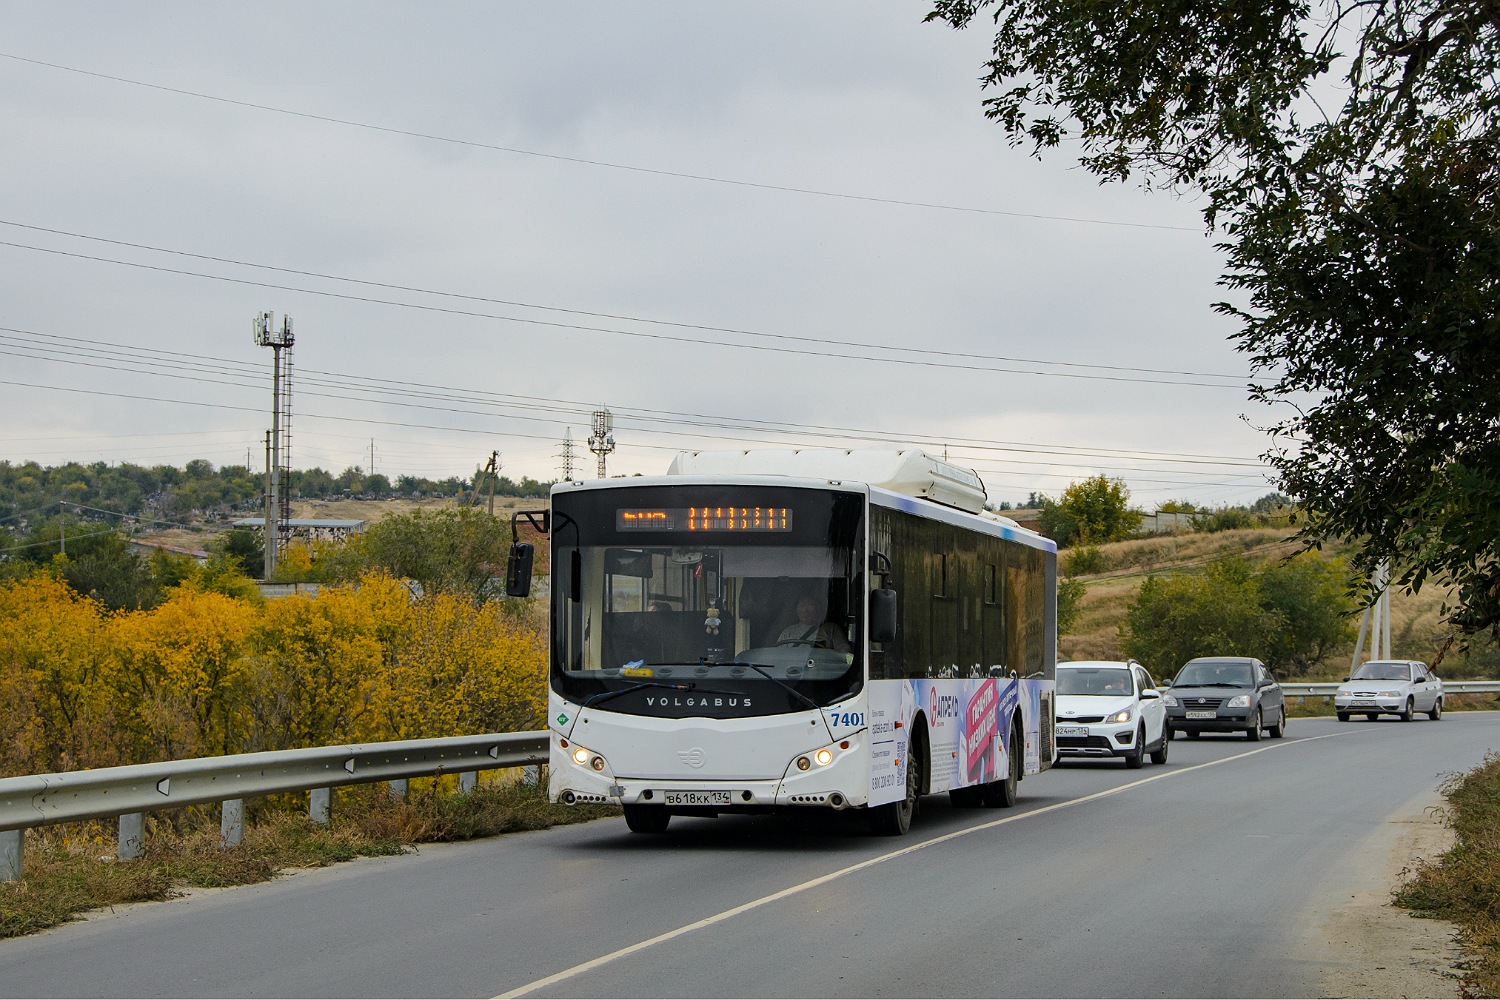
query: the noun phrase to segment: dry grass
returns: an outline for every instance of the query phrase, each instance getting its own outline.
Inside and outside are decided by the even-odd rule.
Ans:
[[[145,857],[132,862],[115,862],[115,832],[110,822],[35,829],[28,834],[21,882],[0,883],[0,938],[29,934],[76,918],[87,911],[131,903],[170,899],[189,887],[224,887],[267,881],[283,871],[323,866],[360,857],[400,854],[410,844],[468,839],[586,821],[618,811],[603,806],[565,808],[547,803],[543,788],[511,783],[484,784],[466,796],[447,794],[453,780],[417,782],[407,801],[392,800],[383,784],[340,789],[334,823],[326,828],[311,823],[303,813],[277,810],[274,803],[254,803],[259,819],[247,827],[244,843],[228,851],[219,847],[217,817],[215,810],[188,810],[148,817]]]
[[[1103,572],[1079,577],[1087,586],[1075,628],[1059,639],[1059,659],[1123,659],[1118,628],[1142,583],[1150,574],[1197,573],[1214,560],[1235,554],[1257,562],[1283,558],[1299,550],[1289,530],[1260,528],[1210,533],[1195,533],[1119,542],[1098,547]],[[1434,662],[1450,635],[1441,620],[1441,605],[1451,597],[1446,589],[1430,585],[1416,596],[1397,591],[1392,594],[1392,647],[1396,655]],[[1455,647],[1445,653],[1440,673],[1453,678],[1485,676],[1493,668],[1494,653],[1466,653]],[[1317,681],[1336,680],[1345,675],[1353,653],[1353,643],[1330,651],[1322,666],[1300,680]],[[1151,665],[1160,673],[1171,673],[1178,665]],[[1066,565],[1066,549],[1059,557]]]
[[[1460,924],[1459,940],[1475,956],[1464,970],[1464,996],[1500,996],[1500,753],[1490,753],[1477,769],[1449,779],[1443,790],[1451,805],[1448,820],[1455,831],[1455,845],[1435,863],[1420,862],[1408,881],[1394,892],[1395,904],[1410,909],[1418,916],[1430,916]]]

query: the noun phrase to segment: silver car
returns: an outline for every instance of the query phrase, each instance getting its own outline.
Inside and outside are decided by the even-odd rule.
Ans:
[[[1425,713],[1433,721],[1440,719],[1443,708],[1443,689],[1441,680],[1420,661],[1370,661],[1363,664],[1337,688],[1334,701],[1337,716],[1340,722],[1348,721],[1352,715],[1362,714],[1372,721],[1382,714],[1398,715],[1403,721],[1410,721],[1417,712]]]

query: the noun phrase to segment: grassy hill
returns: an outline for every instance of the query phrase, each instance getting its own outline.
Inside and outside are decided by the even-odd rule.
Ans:
[[[1094,572],[1076,576],[1088,586],[1075,628],[1059,639],[1059,659],[1122,659],[1118,629],[1128,606],[1149,574],[1200,573],[1211,561],[1235,554],[1257,562],[1280,559],[1299,550],[1290,529],[1258,528],[1209,533],[1194,533],[1128,541],[1099,546]],[[1445,588],[1429,585],[1418,595],[1392,591],[1392,654],[1433,662],[1449,635],[1441,622],[1440,608],[1449,595]],[[1500,655],[1489,642],[1466,654],[1453,647],[1444,658],[1442,672],[1450,677],[1492,675],[1500,664]],[[1353,651],[1353,641],[1331,652],[1308,678],[1315,680],[1336,679],[1346,674]],[[1068,550],[1059,553],[1060,569],[1065,573],[1074,554]],[[1155,664],[1159,673],[1168,669]]]

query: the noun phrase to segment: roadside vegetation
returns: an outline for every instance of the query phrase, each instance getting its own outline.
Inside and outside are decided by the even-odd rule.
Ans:
[[[189,889],[227,887],[266,881],[280,874],[366,857],[401,854],[419,844],[461,840],[587,821],[618,811],[604,806],[561,807],[547,802],[543,787],[505,781],[482,784],[466,795],[453,794],[454,778],[413,780],[407,801],[390,798],[383,784],[342,788],[336,796],[334,822],[325,828],[311,823],[303,812],[278,808],[279,801],[257,803],[242,844],[229,849],[220,848],[217,816],[213,810],[191,809],[148,816],[145,856],[132,862],[114,862],[115,832],[111,823],[77,824],[33,830],[28,837],[22,881],[0,883],[0,938],[18,936],[49,928],[100,908],[175,898]]]
[[[1442,789],[1450,804],[1447,817],[1455,835],[1455,845],[1435,862],[1419,861],[1409,880],[1394,891],[1394,902],[1420,916],[1452,921],[1460,926],[1459,940],[1474,958],[1464,970],[1464,996],[1500,996],[1500,753],[1491,752],[1480,766],[1467,773],[1452,777]]]

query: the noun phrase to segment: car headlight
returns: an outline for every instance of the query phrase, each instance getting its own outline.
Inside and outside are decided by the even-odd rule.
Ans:
[[[1230,708],[1241,708],[1248,707],[1250,698],[1249,694],[1241,694],[1233,697],[1225,703],[1225,707]]]
[[[1385,691],[1381,691],[1378,696],[1384,698],[1399,698],[1402,692],[1395,690],[1387,690]]]
[[[1164,705],[1167,707],[1175,708],[1180,706],[1178,699],[1173,695],[1169,693],[1164,696]]]
[[[1126,723],[1131,721],[1132,716],[1131,709],[1127,708],[1105,716],[1103,722],[1107,724],[1114,723]]]

